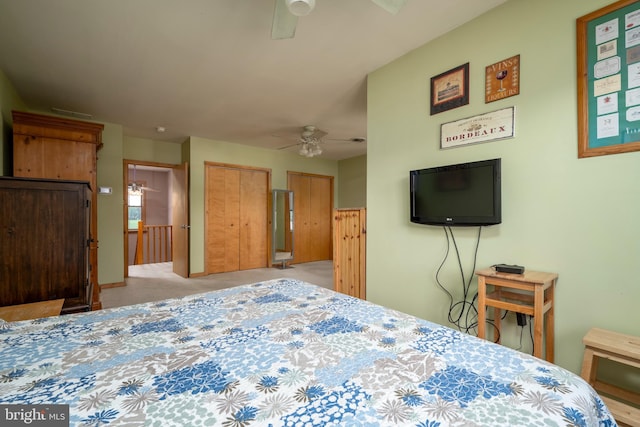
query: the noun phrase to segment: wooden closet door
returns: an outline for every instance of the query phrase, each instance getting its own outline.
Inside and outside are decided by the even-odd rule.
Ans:
[[[294,258],[293,263],[300,263],[332,259],[332,231],[333,185],[333,177],[298,173],[289,173],[288,186],[294,193]]]
[[[309,196],[310,190],[310,177],[297,174],[289,174],[289,190],[293,191],[294,197],[294,258],[291,263],[302,263],[307,262],[310,258],[309,254],[310,204]]]
[[[263,170],[243,170],[241,174],[240,187],[240,224],[239,247],[239,270],[267,267],[268,253],[267,234],[266,236],[268,204],[267,199],[268,191],[268,176]]]
[[[226,166],[206,165],[206,220],[207,274],[267,267],[268,257],[268,229],[267,222],[268,214],[269,172],[265,170]]]
[[[331,201],[332,193],[331,189],[332,180],[324,177],[312,177],[310,181],[310,195],[309,199],[310,209],[310,222],[309,239],[313,243],[310,247],[310,260],[327,260],[332,259],[332,205]]]
[[[224,201],[224,216],[225,226],[223,234],[224,240],[224,271],[238,271],[240,263],[240,246],[239,242],[240,236],[240,174],[238,170],[228,169],[225,172]]]
[[[239,262],[239,210],[240,202],[239,198],[240,176],[239,171],[220,167],[207,167],[207,206],[206,210],[207,220],[207,273],[218,273],[238,270]]]

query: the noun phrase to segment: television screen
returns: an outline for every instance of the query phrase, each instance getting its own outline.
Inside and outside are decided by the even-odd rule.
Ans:
[[[474,226],[499,224],[501,220],[501,184],[500,171],[501,159],[486,160],[410,171],[411,222],[420,224]]]

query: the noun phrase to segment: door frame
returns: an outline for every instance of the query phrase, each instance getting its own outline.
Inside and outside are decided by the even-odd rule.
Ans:
[[[129,267],[128,263],[129,255],[128,222],[128,175],[129,165],[142,166],[150,166],[169,170],[173,170],[177,168],[182,168],[183,164],[176,164],[127,159],[123,159],[123,245],[124,267],[124,278],[129,277]],[[187,252],[187,265],[189,265],[189,255]]]

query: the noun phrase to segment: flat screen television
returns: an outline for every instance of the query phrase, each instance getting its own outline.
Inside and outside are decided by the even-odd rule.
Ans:
[[[410,171],[410,205],[411,222],[420,224],[462,226],[479,226],[492,225],[501,223],[501,159],[486,160],[442,166]]]

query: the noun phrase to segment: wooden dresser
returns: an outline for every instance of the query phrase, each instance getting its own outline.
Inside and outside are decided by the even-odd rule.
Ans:
[[[88,182],[0,177],[0,204],[2,211],[0,222],[0,305],[4,307],[51,300],[64,299],[63,312],[72,312],[90,309],[89,254],[91,194]]]
[[[98,281],[98,266],[97,201],[97,151],[102,147],[102,133],[104,126],[100,124],[17,111],[13,111],[13,173],[15,177],[87,181],[91,190],[91,208],[90,267],[90,280],[93,288],[92,309],[101,309]]]

